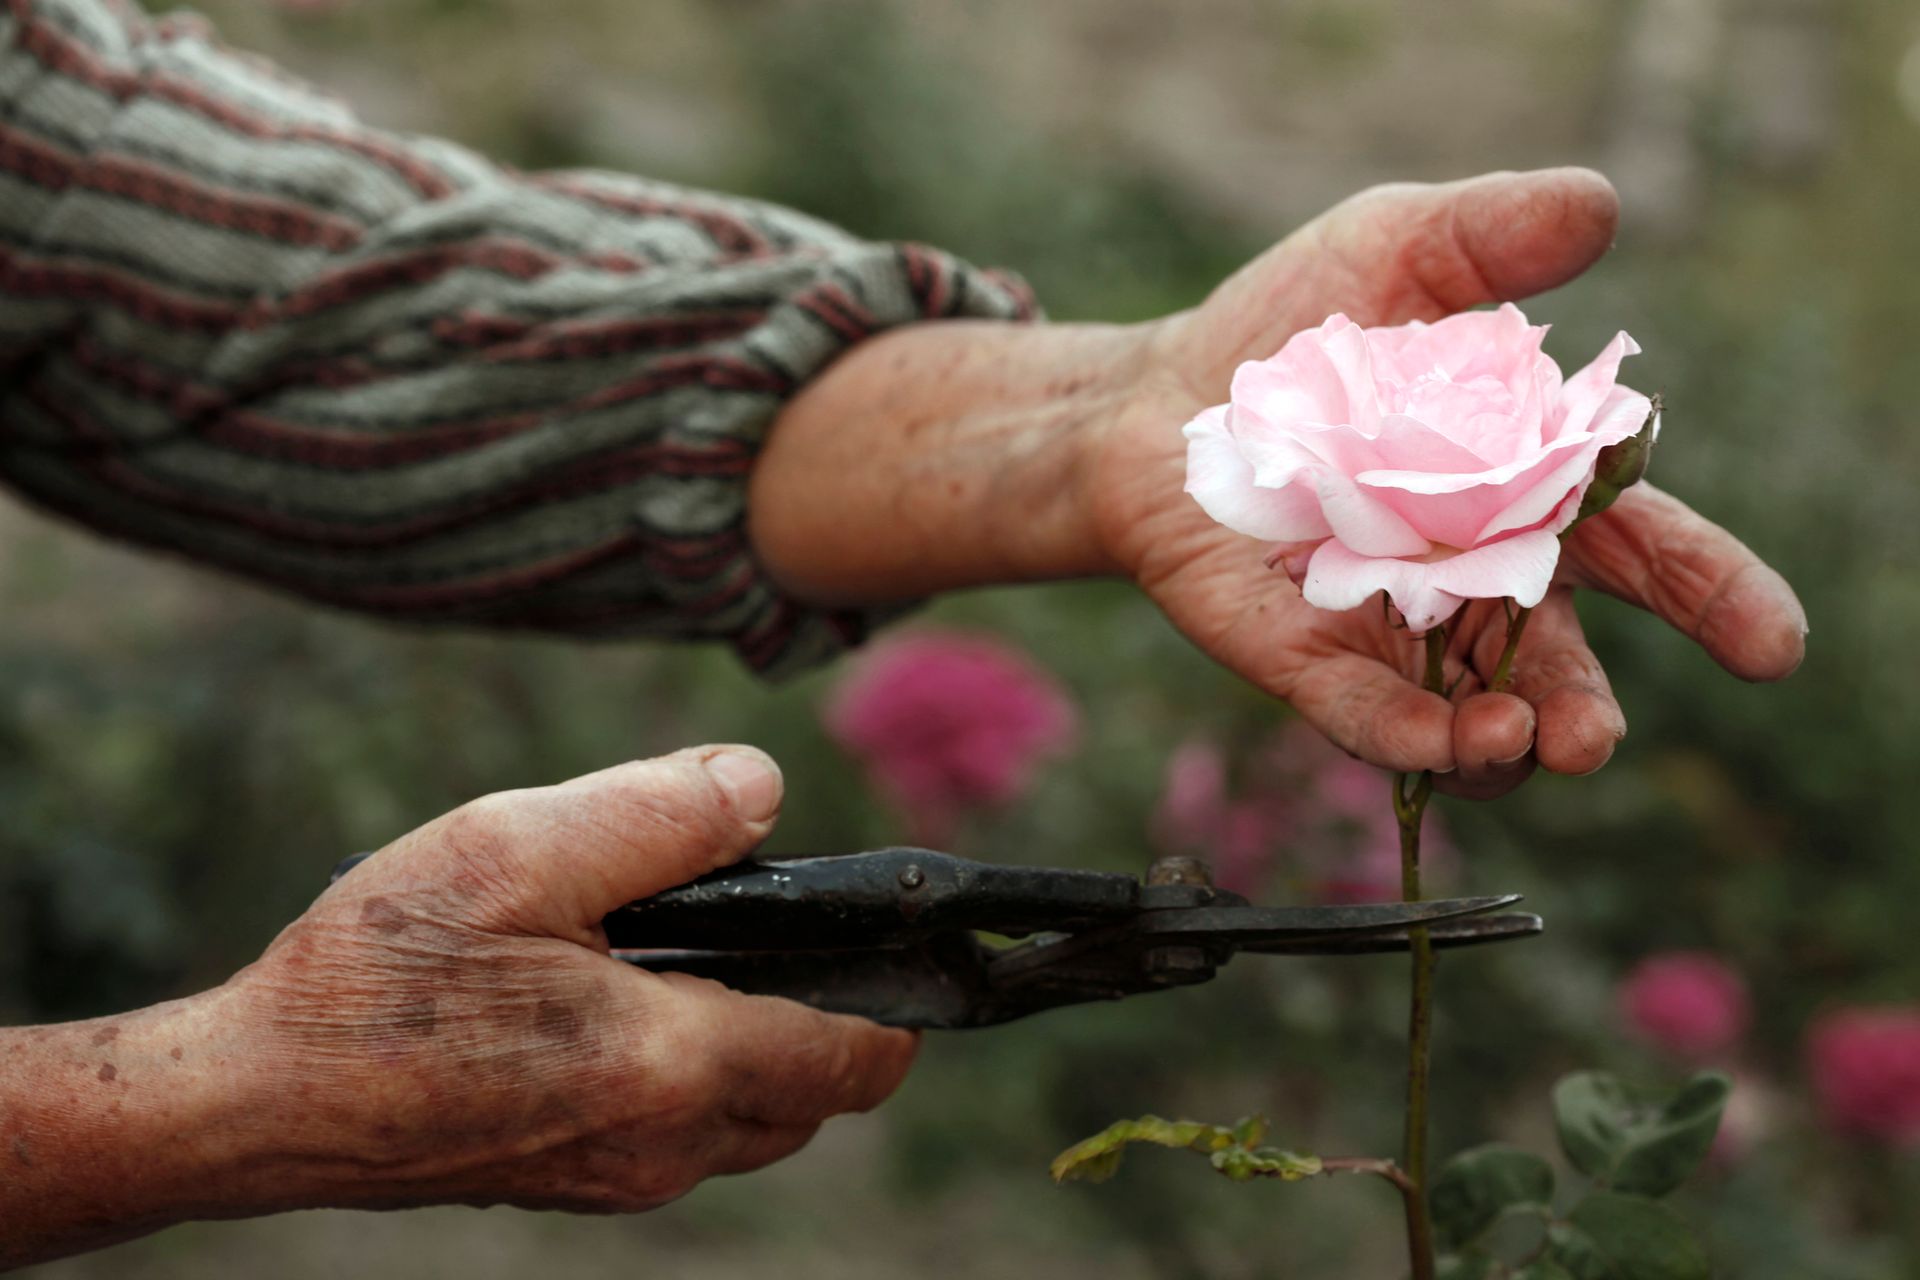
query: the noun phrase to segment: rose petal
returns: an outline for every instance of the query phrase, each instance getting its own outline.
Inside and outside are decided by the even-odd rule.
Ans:
[[[1408,560],[1357,555],[1337,540],[1328,540],[1314,552],[1301,588],[1304,600],[1317,607],[1341,612],[1359,607],[1385,589],[1413,631],[1425,631],[1452,613],[1461,600],[1437,589],[1429,581],[1424,563]]]
[[[1305,599],[1316,606],[1334,610],[1355,609],[1378,591],[1385,590],[1414,632],[1424,632],[1445,619],[1466,599],[1510,597],[1527,608],[1542,601],[1557,565],[1560,545],[1556,535],[1534,530],[1435,562],[1358,555],[1337,540],[1326,541],[1313,555],[1302,590]]]
[[[1184,428],[1188,443],[1186,490],[1215,521],[1243,534],[1271,542],[1303,541],[1327,537],[1333,531],[1321,514],[1317,494],[1304,483],[1277,490],[1256,486],[1253,470],[1225,428],[1228,405],[1206,409]]]
[[[1310,473],[1319,501],[1320,510],[1335,537],[1361,556],[1409,556],[1426,554],[1431,548],[1431,543],[1388,504],[1333,468],[1322,466]]]
[[[1336,313],[1323,323],[1318,332],[1320,343],[1326,357],[1338,372],[1347,392],[1349,413],[1346,422],[1367,437],[1377,434],[1379,421],[1378,396],[1366,330],[1355,324],[1343,314]]]
[[[1538,479],[1507,486],[1509,492],[1520,490],[1519,495],[1475,533],[1473,546],[1512,530],[1527,528],[1549,518],[1570,496],[1581,497],[1592,480],[1600,449],[1636,434],[1652,410],[1649,397],[1616,385],[1594,419],[1585,444]]]
[[[1622,330],[1591,363],[1565,380],[1554,413],[1548,424],[1550,440],[1587,430],[1614,387],[1622,360],[1628,356],[1638,354],[1642,348]]]

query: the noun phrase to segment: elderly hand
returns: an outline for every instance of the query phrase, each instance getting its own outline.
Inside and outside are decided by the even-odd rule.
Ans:
[[[1653,612],[1698,641],[1730,672],[1751,680],[1780,679],[1799,665],[1807,626],[1788,584],[1733,537],[1651,486],[1642,485],[1568,537],[1555,588],[1535,611],[1520,649],[1512,693],[1482,693],[1505,643],[1506,621],[1498,602],[1475,602],[1454,627],[1449,676],[1466,675],[1452,703],[1419,687],[1423,653],[1377,606],[1334,614],[1313,607],[1262,561],[1269,548],[1214,524],[1183,491],[1185,444],[1176,427],[1220,400],[1237,364],[1277,351],[1287,337],[1338,310],[1367,325],[1434,319],[1480,304],[1521,298],[1575,277],[1611,245],[1618,212],[1614,193],[1599,175],[1578,169],[1491,176],[1443,186],[1386,186],[1347,200],[1227,280],[1201,307],[1158,324],[1140,395],[1108,432],[1093,488],[1099,538],[1112,556],[1204,650],[1257,685],[1285,698],[1340,746],[1386,769],[1458,771],[1439,780],[1442,789],[1482,797],[1509,791],[1539,764],[1559,773],[1586,774],[1602,766],[1627,728],[1600,662],[1584,641],[1571,598],[1574,586],[1599,588]]]
[[[0,1266],[91,1246],[178,1220],[318,1206],[392,1207],[451,1202],[612,1212],[648,1209],[674,1199],[706,1177],[755,1169],[799,1149],[829,1116],[874,1107],[899,1084],[916,1050],[911,1034],[678,975],[653,975],[611,959],[598,922],[607,911],[743,857],[766,836],[780,805],[780,774],[752,749],[724,746],[614,768],[561,785],[484,797],[402,838],[331,888],[252,965],[207,995],[120,1018],[0,1033],[0,1150],[9,1174],[0,1180]]]
[[[1644,483],[1569,536],[1557,585],[1532,616],[1511,693],[1479,692],[1504,643],[1505,620],[1496,601],[1472,604],[1455,629],[1451,667],[1468,676],[1452,703],[1419,687],[1420,649],[1374,605],[1334,614],[1307,605],[1285,575],[1264,567],[1267,546],[1216,525],[1184,491],[1185,424],[1201,408],[1224,401],[1234,366],[1275,352],[1289,335],[1340,310],[1364,325],[1430,320],[1479,304],[1521,298],[1577,276],[1611,245],[1618,202],[1599,174],[1568,169],[1370,190],[1322,215],[1237,273],[1195,309],[1142,325],[1027,327],[944,321],[896,331],[863,344],[798,397],[780,418],[755,476],[751,505],[754,542],[770,571],[797,595],[824,603],[880,603],[963,586],[1120,572],[1133,579],[1206,653],[1295,708],[1342,747],[1385,769],[1443,771],[1442,788],[1484,798],[1513,788],[1535,768],[1582,774],[1603,765],[1626,726],[1600,663],[1583,640],[1570,595],[1575,586],[1599,588],[1650,610],[1696,639],[1726,668],[1747,680],[1789,674],[1802,656],[1806,618],[1788,585],[1729,534]]]

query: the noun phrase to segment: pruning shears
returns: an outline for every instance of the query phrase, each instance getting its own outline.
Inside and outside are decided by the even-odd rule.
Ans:
[[[1127,873],[984,863],[926,849],[896,847],[847,855],[741,862],[613,912],[603,922],[614,956],[643,968],[705,976],[744,992],[779,996],[898,1027],[959,1029],[998,1025],[1046,1010],[1203,983],[1239,952],[1269,955],[1351,955],[1407,950],[1412,930],[1424,928],[1434,947],[1451,948],[1532,936],[1544,928],[1538,915],[1503,911],[1521,899],[1511,895],[1368,904],[1261,907],[1209,883],[1204,863],[1188,858],[1161,858],[1143,880]],[[336,867],[335,880],[370,855],[360,854]]]

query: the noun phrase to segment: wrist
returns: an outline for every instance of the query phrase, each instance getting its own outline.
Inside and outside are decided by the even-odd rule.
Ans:
[[[753,476],[749,493],[750,532],[759,560],[778,584],[799,598],[822,605],[880,604],[968,586],[1089,576],[1116,570],[1098,531],[1092,480],[1103,438],[1131,397],[1152,335],[1142,326],[1026,325],[942,320],[896,330],[859,345],[797,395],[777,419]]]
[[[0,1239],[0,1268],[125,1239],[195,1218],[236,1216],[292,1206],[284,1192],[283,1168],[273,1155],[276,1099],[264,1088],[241,1029],[229,1020],[225,988],[127,1014],[0,1033],[0,1162],[9,1172],[0,1182],[0,1219],[32,1224],[25,1236]]]

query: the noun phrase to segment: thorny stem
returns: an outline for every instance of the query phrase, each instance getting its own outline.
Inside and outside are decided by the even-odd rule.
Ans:
[[[1412,977],[1409,1017],[1407,1085],[1403,1153],[1400,1167],[1412,1280],[1433,1280],[1435,1263],[1432,1227],[1426,1195],[1426,1161],[1431,1053],[1432,1003],[1435,961],[1429,934],[1424,926],[1409,929]],[[1421,900],[1420,845],[1421,825],[1434,782],[1431,772],[1422,772],[1409,787],[1407,774],[1396,774],[1393,783],[1393,805],[1400,833],[1403,899],[1410,901]],[[1448,635],[1443,624],[1425,632],[1425,688],[1445,695],[1443,663]]]
[[[1509,608],[1507,639],[1489,686],[1491,692],[1504,692],[1512,681],[1512,669],[1517,649],[1531,613],[1531,607],[1522,607],[1515,611]]]

